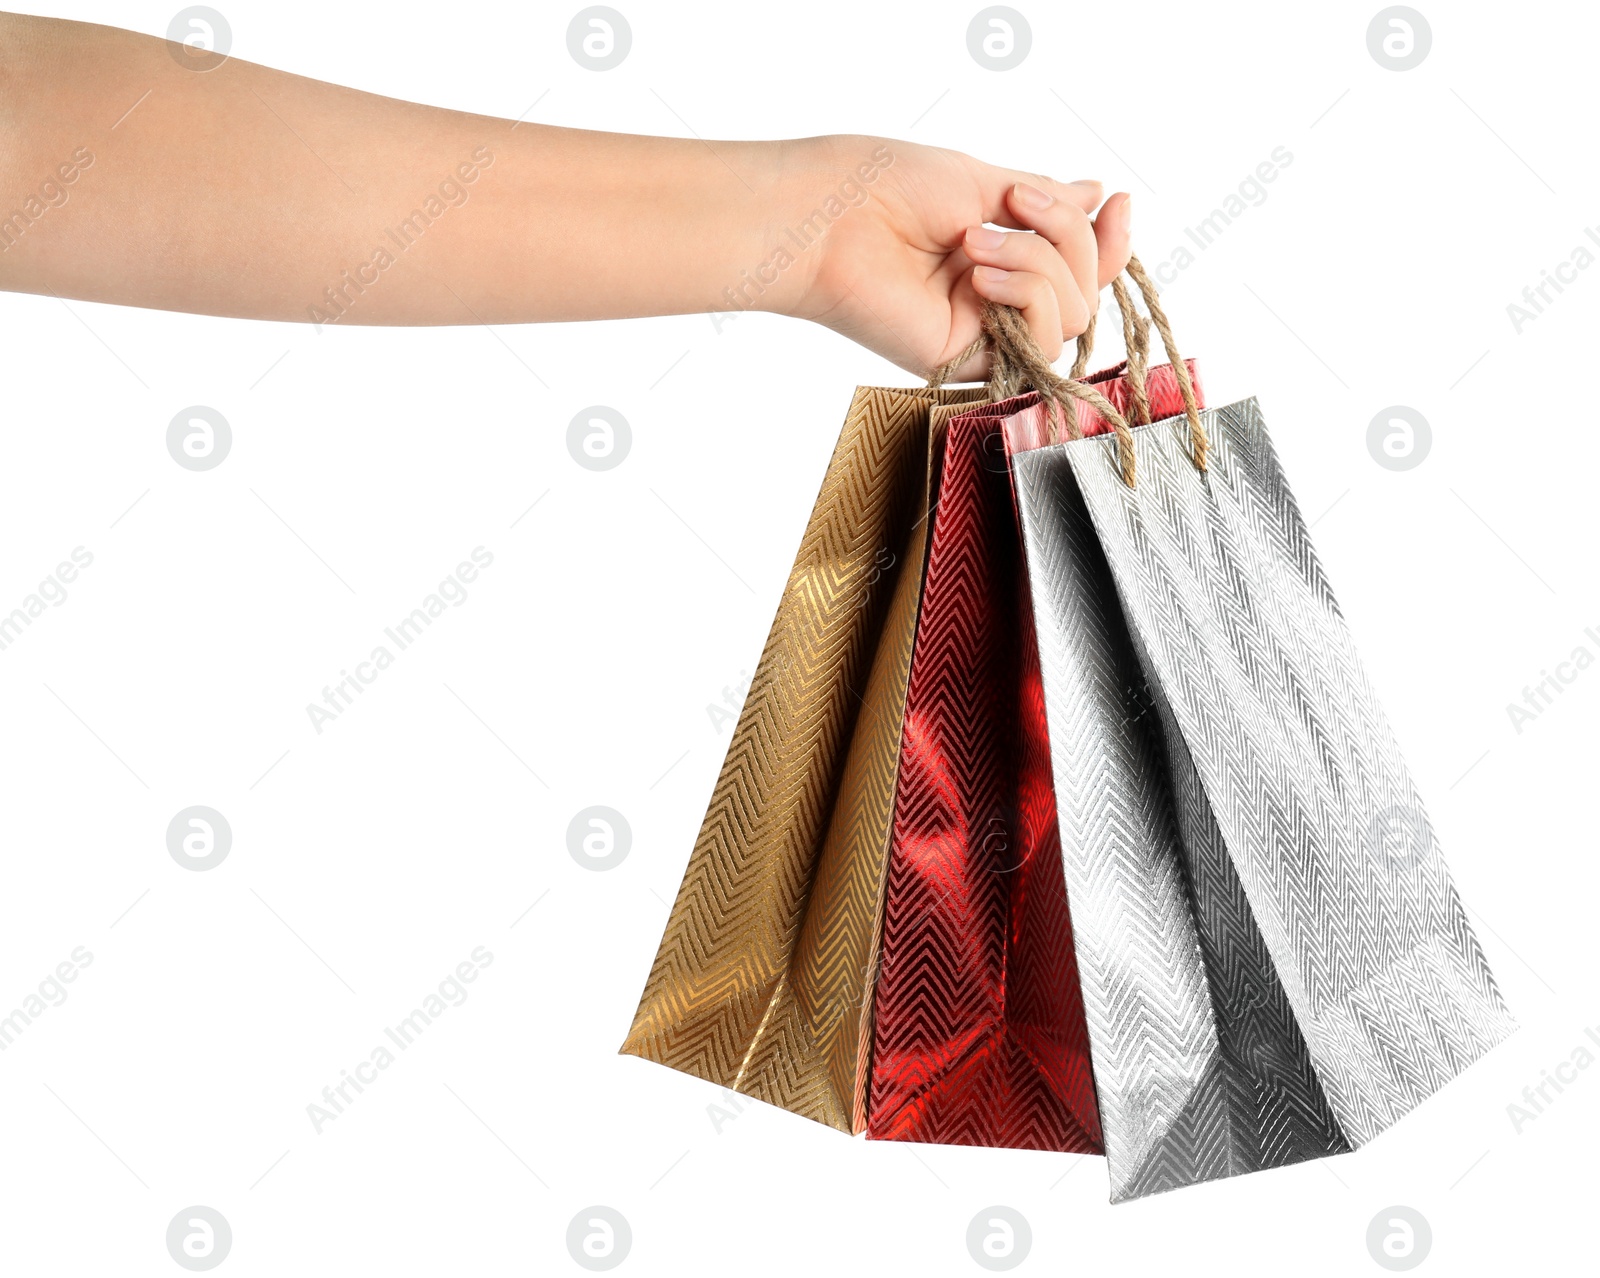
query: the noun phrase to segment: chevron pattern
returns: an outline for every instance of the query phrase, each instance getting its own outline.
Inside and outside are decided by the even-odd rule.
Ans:
[[[1135,431],[1141,483],[1130,491],[1100,439],[1017,455],[1015,469],[1039,630],[1063,841],[1114,1200],[1356,1146],[1381,1131],[1514,1029],[1457,897],[1390,730],[1371,690],[1252,400],[1202,414],[1213,446],[1205,476],[1189,463],[1184,422],[1163,422]]]
[[[849,1132],[863,1127],[870,983],[905,694],[922,580],[930,496],[943,420],[983,396],[981,390],[857,389],[756,671],[623,1052],[645,1057]]]
[[[1150,679],[1150,663],[1137,636],[1129,636],[1143,683],[1140,694],[1154,715],[1145,728],[1163,743],[1181,859],[1200,958],[1206,978],[1220,1055],[1208,1084],[1221,1092],[1212,1111],[1193,1105],[1163,1147],[1152,1153],[1128,1186],[1127,1196],[1156,1192],[1186,1184],[1347,1151],[1351,1146],[1332,1115],[1291,1008],[1244,893],[1202,783],[1159,683]],[[1205,1112],[1209,1125],[1196,1121]]]
[[[875,990],[869,1138],[1099,1153],[1101,1148],[1084,1017],[1063,877],[1033,626],[1021,575],[1021,547],[998,428],[1018,400],[969,411],[950,422],[906,706],[890,851],[879,972]]]

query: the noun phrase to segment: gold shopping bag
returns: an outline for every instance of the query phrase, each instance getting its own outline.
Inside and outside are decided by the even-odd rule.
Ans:
[[[984,396],[982,388],[858,388],[804,535],[623,1050],[852,1133],[865,1127],[871,988],[879,935],[884,868],[904,707],[944,422]]]

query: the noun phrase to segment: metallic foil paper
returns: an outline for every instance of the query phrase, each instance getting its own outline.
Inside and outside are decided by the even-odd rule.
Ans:
[[[869,1138],[1100,1153],[1099,1128],[1062,871],[1036,656],[1021,575],[1021,547],[997,428],[1016,400],[957,416],[950,424],[905,712],[874,1013]]]
[[[906,686],[922,579],[930,498],[943,420],[983,396],[979,388],[940,390],[861,388],[856,392],[750,688],[623,1052],[662,1063],[849,1132],[865,1125],[864,1058],[870,1021],[869,991]]]
[[[869,1138],[1100,1153],[1100,1131],[1064,882],[1033,621],[1022,571],[1020,536],[1000,429],[1005,419],[1038,400],[1031,396],[969,410],[950,422],[908,692],[884,910],[884,933],[875,992]],[[1170,368],[1153,370],[1148,387],[1156,411],[1163,416],[1182,407]],[[1127,402],[1128,390],[1118,368],[1093,379],[1114,404]],[[1079,421],[1086,434],[1110,429],[1091,409]],[[1042,412],[1028,418],[1042,430]]]
[[[1139,486],[1123,484],[1113,451],[1096,438],[1015,455],[1013,465],[1039,638],[1067,881],[1114,1200],[1345,1150],[1371,1139],[1514,1029],[1452,884],[1430,827],[1270,445],[1254,399],[1201,414],[1213,447],[1206,474],[1191,464],[1183,418],[1135,430]]]

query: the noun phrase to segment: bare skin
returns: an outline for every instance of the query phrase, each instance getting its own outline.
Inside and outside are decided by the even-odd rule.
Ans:
[[[1129,197],[1120,191],[1103,202],[1099,182],[1066,182],[984,163],[958,152],[870,136],[838,135],[772,142],[707,142],[555,128],[416,105],[229,59],[213,67],[165,40],[102,26],[0,13],[0,289],[195,313],[297,322],[383,325],[535,322],[760,309],[822,323],[919,375],[961,351],[977,336],[982,298],[1018,306],[1052,360],[1082,328],[1129,254]],[[977,356],[957,376],[979,377],[986,357]]]

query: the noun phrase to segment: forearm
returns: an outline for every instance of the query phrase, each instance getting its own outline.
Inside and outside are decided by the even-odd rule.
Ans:
[[[730,309],[729,290],[772,256],[776,237],[828,181],[826,146],[805,143],[701,142],[553,128],[415,105],[231,60],[204,74],[181,66],[165,41],[106,27],[3,15],[0,31],[0,287],[113,303],[255,318],[363,324],[435,324],[586,319]],[[805,288],[806,263],[741,301],[783,311]]]

